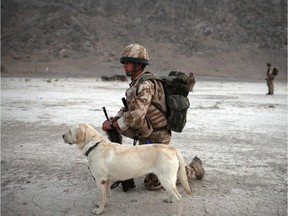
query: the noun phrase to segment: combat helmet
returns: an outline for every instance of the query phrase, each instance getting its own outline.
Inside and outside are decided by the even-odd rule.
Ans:
[[[120,61],[123,65],[126,62],[131,62],[147,65],[149,64],[149,58],[147,50],[142,45],[138,44],[131,44],[129,45],[123,49],[123,50],[121,54]]]

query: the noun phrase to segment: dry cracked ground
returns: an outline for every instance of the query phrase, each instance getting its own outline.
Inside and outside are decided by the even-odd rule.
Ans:
[[[179,185],[178,188],[183,197],[184,215],[242,216],[287,216],[287,88],[286,83],[275,82],[275,96],[266,96],[267,87],[264,82],[216,82],[199,80],[196,84],[195,89],[189,96],[191,106],[188,112],[188,120],[184,133],[173,133],[172,145],[180,149],[187,163],[196,155],[202,159],[206,172],[205,178],[201,181],[194,180],[190,183],[194,194],[189,197]],[[98,195],[94,180],[89,172],[86,159],[75,147],[64,144],[61,137],[69,125],[85,122],[93,124],[102,133],[100,126],[105,117],[101,108],[105,105],[110,115],[116,114],[121,105],[121,98],[128,83],[112,82],[106,83],[96,79],[81,79],[63,78],[55,79],[6,77],[1,80],[2,91],[1,112],[1,216],[70,216],[91,215],[97,203]],[[142,186],[143,178],[135,179],[136,188],[126,193],[119,187],[113,190],[105,211],[102,215],[141,216],[151,215],[160,216],[174,215],[175,205],[162,202],[167,195],[164,190],[148,191]],[[132,145],[132,140],[125,140],[128,145]]]

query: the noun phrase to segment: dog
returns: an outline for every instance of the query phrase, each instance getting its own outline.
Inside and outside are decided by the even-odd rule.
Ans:
[[[93,213],[97,214],[101,214],[104,210],[107,200],[110,195],[110,189],[111,181],[117,180],[125,180],[142,176],[146,174],[153,173],[157,176],[163,187],[170,195],[169,199],[163,200],[166,202],[173,202],[174,197],[178,203],[178,215],[182,214],[181,196],[177,190],[176,185],[177,176],[186,193],[190,195],[192,194],[190,186],[187,179],[185,168],[185,163],[181,154],[177,149],[168,145],[160,144],[151,144],[135,146],[126,146],[111,142],[95,130],[91,125],[85,124],[79,124],[70,128],[62,137],[65,143],[71,144],[76,144],[83,154],[87,156],[90,170],[95,179],[98,190],[100,202],[99,207],[94,209]]]

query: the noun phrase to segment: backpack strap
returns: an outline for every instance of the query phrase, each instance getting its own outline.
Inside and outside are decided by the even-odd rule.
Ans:
[[[158,76],[157,75],[147,71],[146,71],[138,78],[137,83],[137,87],[139,86],[141,82],[143,82],[147,80],[153,79],[160,80]]]
[[[148,80],[157,80],[161,82],[162,83],[161,77],[160,79],[156,74],[146,71],[138,78],[138,80],[137,80],[135,85],[136,87],[136,91],[138,94],[138,90],[141,83]],[[167,113],[163,111],[161,107],[159,105],[152,102],[151,105],[153,106],[161,112],[165,117],[166,119],[167,117]],[[146,115],[146,117],[145,117],[148,123],[148,124],[152,125],[151,124],[149,120]],[[166,95],[165,88],[164,90],[164,91]]]
[[[161,82],[161,80],[157,75],[147,71],[145,71],[136,81],[135,85],[136,87],[136,91],[138,94],[138,90],[141,83],[145,81],[154,79],[156,80],[160,80]]]

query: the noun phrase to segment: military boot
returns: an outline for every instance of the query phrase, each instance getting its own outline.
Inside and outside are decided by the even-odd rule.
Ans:
[[[186,174],[188,178],[188,179],[192,179],[193,178],[193,174],[195,174],[196,179],[200,180],[204,177],[205,171],[203,167],[202,166],[202,161],[196,156],[195,156],[191,163],[187,166],[185,167],[186,169]]]
[[[162,188],[162,186],[156,175],[155,175],[151,173],[147,175],[146,176],[144,180],[144,185],[146,189],[151,190],[158,190]]]

